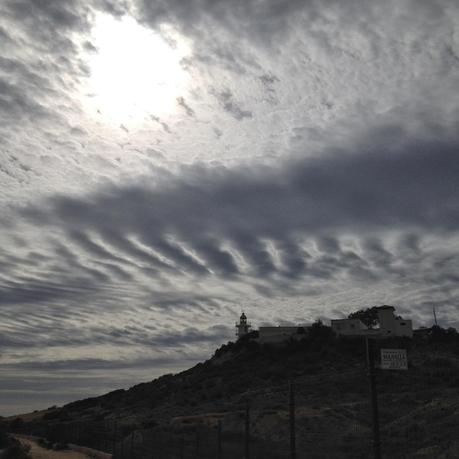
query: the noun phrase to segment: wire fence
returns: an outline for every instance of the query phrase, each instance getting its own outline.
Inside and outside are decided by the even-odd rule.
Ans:
[[[267,389],[265,396],[268,401],[261,409],[259,403],[252,407],[248,404],[238,410],[189,416],[176,417],[169,424],[150,428],[138,429],[131,419],[116,419],[96,421],[69,422],[57,419],[47,422],[25,423],[9,430],[15,433],[31,435],[47,439],[50,443],[75,444],[112,454],[113,459],[365,459],[374,457],[372,427],[370,409],[370,397],[362,393],[359,401],[342,401],[332,404],[315,406],[311,401],[305,402],[310,384],[320,383],[323,379],[311,377],[307,383],[278,385],[274,392],[282,394],[283,402],[270,405],[269,394],[273,387]],[[391,399],[392,395],[381,393],[380,397],[382,457],[386,459],[443,458],[459,458],[451,433],[459,423],[459,400],[447,406],[438,406],[436,413],[430,406],[431,416],[435,415],[434,424],[430,424],[423,419],[421,410],[418,419],[393,416],[400,401]],[[353,378],[366,378],[362,368],[343,373],[344,381]],[[438,449],[432,448],[432,438],[442,447],[441,457]],[[438,426],[436,436],[432,437],[433,425]]]

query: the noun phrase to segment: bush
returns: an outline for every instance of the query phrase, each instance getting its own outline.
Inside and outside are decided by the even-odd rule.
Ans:
[[[54,444],[53,443],[52,449],[57,451],[61,450],[65,450],[69,449],[68,444],[59,442],[58,442]]]
[[[2,459],[31,459],[28,453],[31,447],[23,445],[17,440],[13,438],[9,438],[10,447],[9,445],[2,454]]]
[[[327,326],[323,324],[320,319],[312,324],[309,330],[309,337],[313,340],[321,341],[326,342],[332,342],[335,336],[335,334],[332,329],[332,328]]]

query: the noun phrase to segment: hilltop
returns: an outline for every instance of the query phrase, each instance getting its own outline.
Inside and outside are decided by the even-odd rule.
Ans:
[[[301,341],[288,341],[281,345],[259,345],[254,332],[234,343],[229,343],[219,348],[210,359],[178,374],[165,375],[150,382],[139,384],[127,390],[118,390],[102,396],[78,401],[44,412],[30,419],[12,421],[18,429],[24,421],[29,430],[63,424],[100,422],[107,426],[116,425],[117,435],[123,435],[147,428],[173,430],[178,426],[222,422],[225,431],[241,431],[241,414],[249,402],[251,410],[252,435],[288,447],[288,381],[294,381],[296,403],[298,444],[302,451],[309,451],[309,457],[365,457],[370,450],[371,428],[365,360],[365,347],[362,339],[337,338],[329,327],[316,322]],[[455,331],[433,327],[423,338],[378,340],[379,347],[408,349],[409,371],[377,371],[383,450],[392,452],[390,457],[435,458],[459,457],[457,427],[459,421],[459,336]],[[329,455],[316,455],[318,448]]]

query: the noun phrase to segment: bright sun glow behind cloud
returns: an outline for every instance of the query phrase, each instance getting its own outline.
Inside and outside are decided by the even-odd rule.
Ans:
[[[87,94],[86,103],[88,109],[94,116],[101,117],[104,122],[134,126],[149,116],[166,116],[172,114],[177,106],[176,98],[183,95],[190,77],[180,64],[181,59],[190,54],[190,48],[184,41],[175,36],[175,45],[168,44],[160,35],[142,26],[131,17],[126,16],[119,20],[107,15],[99,15],[96,19],[92,35],[92,43],[98,49],[88,56],[87,61],[91,73],[86,90]]]

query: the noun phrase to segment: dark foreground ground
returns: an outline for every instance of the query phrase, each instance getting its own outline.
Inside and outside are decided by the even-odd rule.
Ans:
[[[94,447],[109,452],[116,451],[116,457],[141,459],[145,457],[180,458],[242,458],[248,446],[251,459],[289,458],[290,429],[289,381],[294,385],[297,458],[372,458],[371,415],[364,343],[361,339],[337,339],[329,328],[318,324],[302,341],[286,343],[281,346],[261,346],[249,337],[241,341],[222,346],[211,359],[179,374],[167,375],[150,382],[46,411],[25,423],[20,418],[8,421],[8,429],[41,435]],[[410,368],[406,371],[377,371],[377,382],[383,458],[459,458],[459,336],[455,331],[435,328],[423,338],[377,341],[374,355],[379,355],[379,347],[408,349]]]

